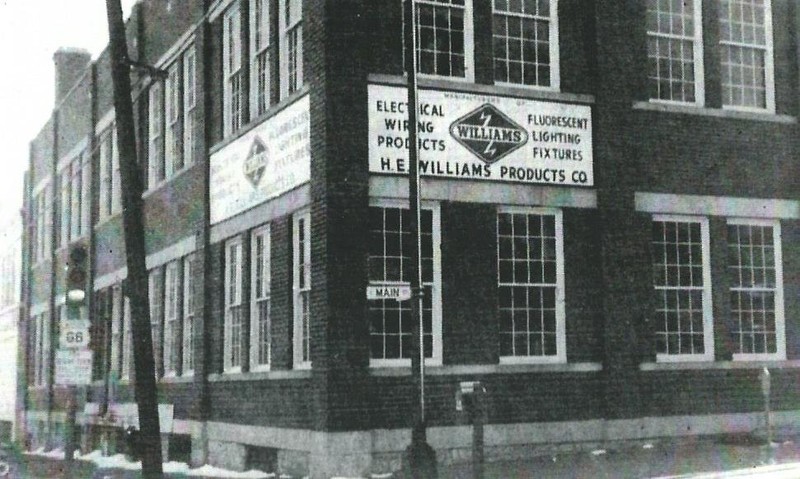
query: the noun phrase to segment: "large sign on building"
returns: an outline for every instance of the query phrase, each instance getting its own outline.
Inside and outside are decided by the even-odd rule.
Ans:
[[[210,207],[211,223],[217,223],[288,191],[310,180],[310,123],[309,119],[310,109],[309,97],[307,95],[210,156]]]
[[[592,127],[590,106],[460,92],[420,89],[419,94],[418,140],[419,148],[419,168],[421,176],[428,176],[545,184],[593,186]],[[408,145],[407,95],[404,87],[369,85],[369,171],[373,173],[408,174]]]

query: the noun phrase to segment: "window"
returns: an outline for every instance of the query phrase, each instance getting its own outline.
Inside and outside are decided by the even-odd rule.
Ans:
[[[121,212],[122,208],[121,207],[121,183],[118,140],[118,134],[115,126],[113,127],[112,140],[113,148],[112,146],[111,167],[111,188],[110,192],[111,202],[111,214],[115,214]]]
[[[559,85],[558,28],[556,8],[557,0],[524,1],[494,0],[493,20],[494,68],[496,82],[537,86],[557,89]]]
[[[415,4],[416,25],[417,71],[422,74],[461,78],[472,80],[473,47],[472,40],[472,0],[414,0]]]
[[[71,171],[69,165],[60,173],[60,191],[61,195],[60,206],[60,242],[62,246],[66,246],[69,242],[70,236],[70,216],[71,200],[70,189]]]
[[[265,113],[270,105],[270,67],[272,54],[270,32],[269,0],[251,0],[250,7],[250,13],[251,25],[250,29],[251,87],[251,97],[250,104],[251,120]]]
[[[164,286],[165,290],[164,299],[165,308],[164,313],[164,372],[165,376],[176,376],[178,369],[178,363],[180,350],[179,311],[179,289],[180,285],[179,270],[179,261],[172,261],[166,265],[164,276]]]
[[[42,386],[46,384],[48,356],[49,349],[49,327],[48,316],[45,312],[32,317],[31,332],[31,347],[30,349],[33,353],[33,358],[31,364],[33,371],[33,384],[37,386]]]
[[[194,307],[193,272],[195,255],[191,254],[184,258],[183,265],[183,316],[182,349],[183,353],[182,358],[182,375],[189,375],[193,374],[194,368],[194,347],[193,343],[194,333],[194,324],[195,314]]]
[[[511,208],[502,208],[497,215],[498,255],[498,289],[500,350],[501,362],[511,363],[518,362],[566,362],[562,212],[556,210]]]
[[[651,99],[702,105],[704,101],[701,0],[676,1],[670,0],[648,0],[647,8],[648,62],[648,83],[649,95]]]
[[[268,369],[270,365],[271,345],[270,299],[271,289],[270,262],[270,226],[266,225],[253,231],[251,239],[251,297],[250,320],[250,360],[251,370]]]
[[[303,83],[303,45],[302,12],[302,0],[279,0],[280,23],[281,75],[281,99],[286,97],[299,89]]]
[[[224,322],[225,326],[224,337],[224,371],[229,372],[237,372],[241,370],[242,362],[242,327],[243,323],[242,310],[242,283],[243,251],[241,237],[227,242],[225,248],[225,303]]]
[[[99,218],[103,219],[111,215],[112,207],[112,198],[113,180],[112,182],[114,149],[115,145],[113,139],[113,127],[110,127],[102,132],[99,139],[100,149],[99,159],[100,163],[99,208]]]
[[[34,200],[35,206],[36,235],[35,242],[35,260],[40,261],[48,259],[50,253],[52,233],[51,231],[52,221],[52,200],[51,202],[52,189],[52,185],[46,185],[41,191],[37,193]]]
[[[151,325],[151,330],[156,378],[163,369],[162,357],[162,336],[163,292],[163,281],[162,270],[158,268],[150,271],[149,276],[149,305]]]
[[[713,321],[712,316],[708,221],[704,218],[688,218],[665,216],[655,216],[652,223],[652,237],[653,279],[656,297],[655,304],[655,342],[658,361],[714,360]]]
[[[70,168],[71,169],[70,192],[70,208],[71,212],[70,217],[70,239],[74,240],[83,235],[83,220],[85,216],[83,211],[84,207],[84,198],[89,198],[83,194],[88,194],[88,188],[83,184],[84,178],[83,168],[85,167],[83,163],[83,154],[72,161]]]
[[[774,111],[774,99],[771,15],[770,0],[720,0],[719,10],[722,86],[722,102],[725,107]]]
[[[195,49],[192,45],[185,52],[183,56],[183,157],[183,161],[185,165],[189,165],[193,163],[194,155],[194,131],[195,127],[196,93],[196,58]]]
[[[180,63],[177,61],[167,69],[167,76],[164,87],[165,127],[164,139],[165,149],[164,154],[165,158],[164,177],[169,178],[173,176],[174,172],[181,169],[183,165],[182,156],[183,151],[181,142],[182,138],[180,130],[181,107],[180,70]]]
[[[369,210],[369,282],[375,284],[411,284],[411,251],[414,241],[410,228],[411,212],[404,203],[374,201]],[[411,307],[410,301],[380,300],[369,300],[370,333],[370,356],[372,365],[407,365],[412,355],[412,337],[417,333],[412,326]],[[438,259],[433,253],[439,249],[438,209],[426,206],[421,212],[421,252],[423,297],[422,302],[423,342],[425,356],[437,364],[441,361],[440,273]]]
[[[225,13],[223,19],[223,115],[224,133],[226,137],[241,129],[243,117],[243,84],[241,14],[238,3],[234,3]]]
[[[123,335],[123,299],[120,285],[116,285],[110,290],[111,312],[111,331],[110,372],[120,375],[122,370],[122,359]]]
[[[158,82],[154,82],[150,87],[149,94],[149,120],[148,177],[148,186],[152,188],[165,178],[166,168],[164,153],[164,136],[163,107],[164,103],[162,84]]]
[[[123,300],[123,314],[122,355],[121,378],[124,379],[129,379],[133,368],[133,350],[131,314],[130,301],[128,297],[124,295]]]
[[[307,210],[294,215],[293,228],[293,280],[294,302],[294,355],[294,368],[310,368],[311,364],[310,294],[311,290],[311,277],[310,214]]]
[[[731,315],[730,330],[733,348],[734,360],[743,359],[785,359],[785,332],[783,306],[782,267],[780,223],[775,221],[735,220],[728,220],[727,233]]]

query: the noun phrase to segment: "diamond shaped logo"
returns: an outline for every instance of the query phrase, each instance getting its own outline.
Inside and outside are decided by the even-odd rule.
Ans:
[[[528,132],[495,107],[487,103],[453,122],[450,127],[450,135],[472,153],[487,164],[494,163],[523,146],[529,139]]]
[[[244,173],[246,177],[254,187],[257,187],[265,172],[268,161],[268,149],[266,145],[257,135],[253,141],[244,162]]]

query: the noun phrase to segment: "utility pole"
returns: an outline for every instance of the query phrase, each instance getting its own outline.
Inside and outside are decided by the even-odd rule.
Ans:
[[[412,376],[415,387],[415,412],[411,443],[406,450],[409,472],[414,479],[433,479],[437,477],[435,452],[427,442],[426,436],[424,364],[424,323],[422,319],[422,285],[420,253],[421,249],[420,220],[421,214],[419,189],[420,181],[418,162],[418,124],[416,30],[415,0],[404,0],[403,4],[404,20],[405,70],[407,75],[409,155],[409,205],[411,220],[410,231],[414,239],[411,253],[410,270],[412,296],[411,301],[412,330],[418,334],[412,334]]]
[[[148,301],[148,279],[145,261],[144,230],[142,216],[142,187],[136,152],[135,129],[131,93],[130,68],[125,28],[120,0],[106,0],[109,30],[115,114],[118,139],[123,213],[124,236],[128,276],[126,292],[131,306],[133,351],[135,374],[134,392],[138,408],[143,479],[162,479],[162,462],[160,429],[155,378],[155,368]]]

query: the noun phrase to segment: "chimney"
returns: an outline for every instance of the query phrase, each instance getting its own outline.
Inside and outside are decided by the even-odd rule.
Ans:
[[[59,48],[53,55],[55,70],[55,105],[58,105],[84,74],[91,61],[91,55],[87,50],[76,48]]]

